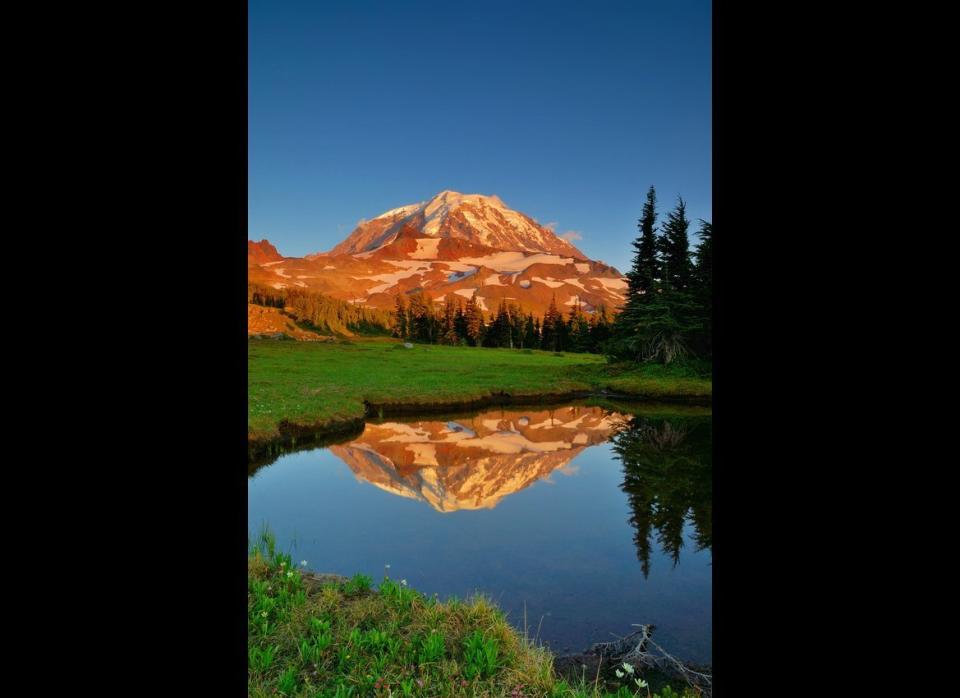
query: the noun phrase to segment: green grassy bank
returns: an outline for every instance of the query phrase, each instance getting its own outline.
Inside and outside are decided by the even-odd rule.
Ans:
[[[464,406],[507,393],[512,399],[535,398],[605,390],[642,399],[667,400],[677,399],[710,400],[712,380],[688,367],[667,368],[656,365],[629,367],[607,364],[602,357],[588,354],[554,354],[550,352],[422,345],[407,350],[398,341],[370,339],[336,343],[317,343],[251,339],[248,344],[248,433],[252,453],[290,433],[327,433],[358,428],[365,414],[365,401],[377,405]]]
[[[593,676],[567,681],[556,677],[551,653],[522,637],[494,604],[483,598],[440,602],[409,588],[403,580],[385,580],[374,590],[371,578],[358,575],[349,580],[333,579],[318,583],[303,575],[289,555],[277,552],[271,535],[262,533],[248,559],[248,695],[255,698],[278,695],[317,698],[357,696],[535,696],[569,697],[636,696],[663,698],[696,695],[691,690],[681,693],[667,685],[654,694],[638,675],[626,674],[614,686]]]

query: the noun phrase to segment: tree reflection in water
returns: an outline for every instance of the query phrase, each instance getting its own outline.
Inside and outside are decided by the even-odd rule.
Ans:
[[[612,439],[613,449],[623,464],[624,479],[620,488],[627,494],[632,513],[629,519],[635,530],[634,540],[644,576],[649,575],[653,531],[660,548],[678,564],[683,543],[683,531],[686,521],[692,522],[697,550],[710,549],[712,544],[712,423],[710,417],[676,417],[658,418],[634,415]]]

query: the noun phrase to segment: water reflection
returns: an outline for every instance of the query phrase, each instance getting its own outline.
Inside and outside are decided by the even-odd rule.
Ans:
[[[497,409],[453,421],[437,421],[368,423],[360,437],[346,444],[329,447],[331,451],[349,466],[357,478],[394,494],[422,501],[441,512],[494,508],[505,496],[519,491],[557,471],[564,472],[570,462],[587,447],[607,442],[611,435],[627,422],[626,416],[597,407],[570,406],[539,410]]]
[[[693,538],[698,550],[710,549],[712,542],[712,420],[708,417],[673,417],[659,419],[634,415],[612,438],[613,449],[623,464],[624,476],[621,489],[627,494],[631,509],[629,520],[635,530],[634,539],[638,557],[645,577],[649,575],[652,544],[655,530],[658,545],[677,564],[684,544],[683,535],[684,525],[689,521],[693,527]]]

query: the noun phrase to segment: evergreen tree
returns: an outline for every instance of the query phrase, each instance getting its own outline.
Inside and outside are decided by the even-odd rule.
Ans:
[[[409,330],[411,338],[418,342],[433,343],[436,337],[436,321],[434,315],[431,298],[422,291],[418,291],[410,296],[409,309]]]
[[[395,301],[395,314],[394,312],[395,322],[394,335],[405,340],[408,336],[407,311],[403,297],[398,291]]]
[[[459,338],[456,328],[456,313],[454,295],[449,293],[445,300],[440,340],[442,344],[455,345],[459,344]]]
[[[682,291],[688,289],[692,279],[693,269],[690,258],[689,249],[688,231],[690,223],[686,216],[686,207],[682,197],[678,197],[678,202],[675,208],[669,213],[659,241],[662,264],[662,278],[664,283],[673,290]]]
[[[626,300],[610,329],[610,339],[599,348],[616,358],[636,358],[632,348],[637,330],[643,319],[643,305],[648,302],[653,289],[662,272],[661,262],[658,256],[661,246],[656,235],[656,197],[655,188],[651,185],[638,223],[639,235],[633,242],[634,255],[630,271],[626,274],[627,278]]]
[[[700,307],[703,327],[699,339],[699,348],[705,357],[712,357],[712,326],[713,304],[712,255],[712,223],[701,220],[701,227],[699,231],[700,241],[695,251],[696,259],[693,276],[693,290],[694,296]]]
[[[456,296],[456,301],[457,305],[455,315],[455,328],[458,339],[458,343],[462,344],[466,343],[468,334],[467,329],[467,322],[463,307],[462,299],[458,296]]]
[[[653,361],[668,364],[689,354],[692,350],[691,341],[702,328],[702,317],[699,305],[688,292],[675,290],[664,284],[657,282],[649,299],[642,307],[634,333],[627,342],[626,347],[629,356],[635,360]]]
[[[542,326],[541,349],[557,352],[562,351],[565,331],[565,324],[562,316],[557,308],[555,294],[553,294],[550,304],[546,313],[543,318]]]
[[[578,295],[575,305],[571,309],[567,325],[568,329],[569,342],[568,349],[575,352],[585,352],[589,350],[590,334],[590,328],[589,323],[582,309],[582,305]]]
[[[484,324],[482,312],[478,304],[476,290],[468,301],[465,312],[466,328],[466,338],[470,346],[482,346],[484,331]]]
[[[529,314],[525,317],[521,342],[521,348],[537,348],[539,342],[538,329],[535,323],[534,315]]]
[[[652,286],[654,280],[660,277],[660,270],[656,230],[656,196],[655,189],[652,185],[648,191],[646,201],[643,206],[641,217],[638,222],[638,228],[641,234],[632,243],[635,255],[631,269],[626,275],[628,283],[628,297],[641,294]]]
[[[602,350],[611,336],[611,326],[605,305],[601,303],[596,309],[590,320],[590,334],[589,351],[596,353]]]

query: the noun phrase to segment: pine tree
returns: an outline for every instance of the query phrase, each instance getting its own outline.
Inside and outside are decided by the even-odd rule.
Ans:
[[[595,353],[601,351],[609,339],[611,332],[611,326],[605,305],[602,303],[597,307],[590,320],[590,334],[589,351]]]
[[[696,259],[693,275],[693,294],[700,307],[703,327],[699,337],[698,347],[703,355],[707,357],[712,357],[712,326],[713,304],[712,255],[712,223],[701,220],[701,227],[699,231],[700,241],[695,251]]]
[[[678,197],[678,202],[675,208],[669,213],[659,241],[662,264],[662,280],[672,290],[685,291],[691,283],[693,270],[690,258],[689,249],[688,231],[690,223],[686,216],[686,207],[682,197]]]
[[[638,223],[639,235],[633,242],[634,256],[631,269],[627,274],[627,286],[626,300],[610,329],[610,339],[598,348],[616,358],[636,358],[635,352],[631,349],[638,327],[643,321],[643,305],[649,302],[653,289],[662,272],[661,261],[658,256],[660,252],[661,246],[656,235],[656,197],[655,188],[651,185]]]
[[[406,339],[408,335],[407,313],[406,306],[402,295],[398,292],[395,301],[395,323],[394,335],[402,339]]]
[[[546,313],[543,318],[542,327],[541,349],[557,352],[563,350],[563,342],[565,331],[565,324],[562,316],[557,308],[555,294],[553,294],[550,304]]]
[[[584,352],[588,351],[590,338],[589,333],[590,328],[589,323],[583,311],[581,302],[578,295],[575,305],[571,309],[568,322],[569,350],[576,352]]]
[[[484,324],[482,312],[478,304],[477,294],[476,290],[467,303],[465,312],[466,328],[466,334],[467,340],[470,346],[482,346],[484,330]]]
[[[442,329],[440,339],[441,343],[453,346],[459,344],[459,338],[456,327],[456,310],[455,305],[456,303],[454,294],[447,294],[443,311]]]
[[[648,191],[646,201],[643,206],[641,217],[638,222],[638,228],[641,235],[632,242],[635,253],[632,269],[626,274],[628,283],[628,298],[635,294],[640,295],[652,286],[653,281],[660,276],[656,230],[656,196],[655,189],[652,185]]]
[[[428,343],[434,343],[436,335],[435,328],[436,322],[434,315],[431,298],[419,290],[418,292],[410,296],[409,313],[409,331],[412,338],[416,341]]]
[[[538,329],[534,317],[532,313],[527,315],[524,323],[521,344],[521,348],[536,348],[539,342]]]
[[[463,306],[462,298],[458,296],[456,298],[455,326],[459,344],[465,344],[467,337],[467,321]]]

